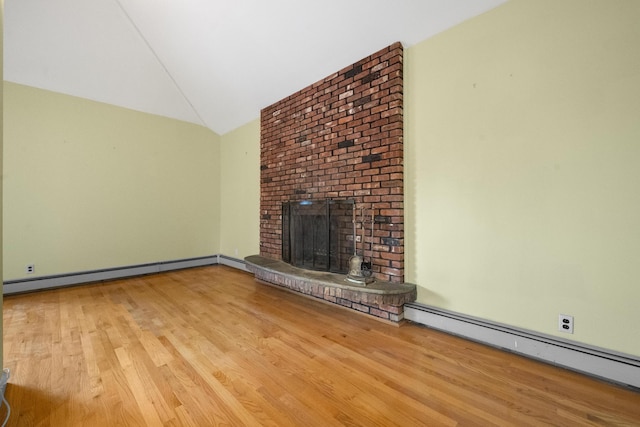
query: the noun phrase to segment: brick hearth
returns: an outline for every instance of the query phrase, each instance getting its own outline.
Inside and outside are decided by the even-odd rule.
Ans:
[[[401,284],[378,281],[366,286],[349,283],[344,276],[331,273],[299,269],[281,261],[254,255],[245,258],[247,268],[255,275],[256,279],[348,308],[382,319],[398,322],[404,318],[404,303],[416,301],[416,286],[412,284]]]

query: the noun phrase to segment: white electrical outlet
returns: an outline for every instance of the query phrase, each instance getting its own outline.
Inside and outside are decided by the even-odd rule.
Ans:
[[[26,267],[26,274],[33,274],[35,271],[35,265],[33,264],[28,264]]]
[[[558,330],[562,332],[573,334],[574,326],[574,320],[573,316],[561,314],[559,314],[558,319]]]

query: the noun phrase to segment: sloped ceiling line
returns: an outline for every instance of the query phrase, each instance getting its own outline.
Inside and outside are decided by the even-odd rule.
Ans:
[[[164,62],[158,55],[156,51],[133,20],[130,15],[119,0],[114,0],[131,25],[135,30],[146,45],[149,50],[155,58],[175,87],[198,119],[201,125],[206,127],[206,123],[197,110],[189,98],[184,92],[182,88],[178,83]]]

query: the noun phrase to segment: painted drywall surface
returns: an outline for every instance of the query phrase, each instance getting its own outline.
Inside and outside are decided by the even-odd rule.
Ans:
[[[242,259],[246,256],[259,253],[259,218],[260,140],[260,123],[257,119],[221,136],[221,208],[220,253],[235,258]]]
[[[219,136],[204,127],[25,86],[5,82],[4,103],[4,150],[4,279],[9,280],[217,254],[219,240]],[[35,264],[35,272],[32,276],[25,273],[26,264]]]
[[[542,1],[515,0],[408,49],[405,56],[405,125],[407,225],[407,281],[419,284],[420,302],[617,351],[639,356],[640,292],[640,82],[640,2],[633,0],[584,2],[580,0]],[[575,332],[572,336],[557,331],[558,313],[574,315]]]
[[[3,52],[4,4],[4,0],[0,0],[0,81],[3,81]],[[3,106],[4,102],[0,102],[0,177],[2,177],[3,172],[2,168],[3,158]],[[2,182],[0,179],[0,242],[2,242],[3,229],[2,225],[3,197]],[[0,280],[0,331],[3,331],[3,318],[2,314],[3,310],[3,284]],[[3,339],[0,338],[0,369],[4,367],[3,360]],[[2,277],[3,271],[3,264],[2,260],[3,256],[3,249],[1,244],[0,247],[0,277]],[[3,88],[0,84],[0,99],[3,99]]]

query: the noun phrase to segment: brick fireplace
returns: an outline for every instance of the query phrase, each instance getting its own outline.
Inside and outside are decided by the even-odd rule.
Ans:
[[[364,241],[365,254],[370,255],[372,275],[378,280],[396,283],[404,282],[403,134],[403,49],[401,43],[395,43],[341,70],[262,110],[261,119],[260,254],[268,259],[282,260],[282,202],[314,199],[353,200],[357,210],[363,209],[373,213],[374,224],[373,238],[368,234]]]

